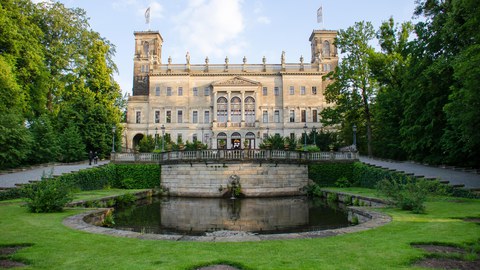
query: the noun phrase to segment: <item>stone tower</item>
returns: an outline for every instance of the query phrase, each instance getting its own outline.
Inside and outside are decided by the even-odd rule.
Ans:
[[[163,39],[158,31],[140,31],[134,32],[135,40],[134,70],[133,73],[133,96],[144,95],[149,95],[149,74],[161,64],[161,54]]]
[[[322,65],[322,70],[327,72],[333,70],[338,63],[338,56],[336,47],[334,45],[334,41],[337,35],[337,31],[331,30],[314,30],[311,35],[309,39],[311,43],[311,63],[314,63]]]

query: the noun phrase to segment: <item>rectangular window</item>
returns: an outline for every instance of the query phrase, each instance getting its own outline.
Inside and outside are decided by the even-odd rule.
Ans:
[[[209,111],[205,111],[204,114],[204,123],[210,123],[210,113]]]
[[[268,123],[268,111],[263,111],[263,123]]]
[[[268,88],[267,87],[263,87],[262,92],[263,96],[267,96],[268,90]]]
[[[312,86],[312,93],[313,95],[317,95],[317,87],[316,86]]]
[[[136,122],[137,124],[141,123],[141,111],[137,111],[136,114]]]
[[[301,86],[301,95],[305,95],[306,94],[306,90],[305,86]]]
[[[274,94],[275,96],[279,96],[279,87],[274,87]]]
[[[306,122],[306,110],[301,110],[301,122]]]
[[[155,88],[155,94],[156,96],[160,96],[160,86],[157,85]]]
[[[197,134],[193,134],[192,139],[193,142],[196,142],[198,139]]]
[[[172,88],[171,87],[167,87],[166,94],[167,96],[171,96],[172,94]]]
[[[155,121],[154,119],[155,123],[160,123],[160,111],[159,110],[155,110]]]
[[[268,134],[267,133],[263,133],[263,138],[264,140],[268,138]]]
[[[183,96],[183,87],[178,87],[178,96]]]
[[[275,110],[274,113],[274,122],[276,123],[280,123],[280,114],[279,110]]]
[[[181,110],[177,111],[177,123],[183,123],[183,112],[184,111]]]
[[[290,86],[290,95],[294,95],[295,94],[295,90],[294,86]]]
[[[198,123],[198,111],[193,111],[192,122],[194,123]]]
[[[295,140],[295,133],[290,133],[290,138],[291,140]]]
[[[289,122],[295,122],[295,110],[290,110],[290,113]]]
[[[210,88],[209,87],[205,87],[204,91],[204,95],[206,96],[210,96]]]
[[[166,121],[164,122],[168,123],[171,123],[171,111],[166,111]]]
[[[198,96],[198,89],[199,88],[195,87],[193,89],[193,96]]]
[[[183,142],[182,134],[177,134],[177,143]]]
[[[317,110],[312,110],[312,122],[318,122],[318,114]]]

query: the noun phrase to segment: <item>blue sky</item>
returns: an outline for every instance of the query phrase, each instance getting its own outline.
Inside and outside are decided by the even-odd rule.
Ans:
[[[172,63],[184,63],[186,51],[190,53],[192,64],[203,64],[207,55],[211,64],[223,63],[227,54],[232,64],[241,63],[245,55],[249,63],[260,63],[263,56],[267,57],[267,63],[279,63],[282,50],[286,52],[286,62],[298,62],[301,55],[310,60],[310,47],[308,39],[312,30],[321,28],[317,21],[316,13],[319,6],[323,6],[323,28],[331,30],[345,29],[358,21],[371,21],[377,30],[382,22],[393,16],[396,22],[403,22],[412,19],[415,0],[326,0],[320,1],[300,0],[147,0],[59,0],[68,7],[78,7],[86,10],[92,28],[117,46],[115,60],[120,73],[115,76],[124,93],[131,93],[132,83],[134,43],[133,31],[149,30],[144,17],[146,8],[151,7],[150,30],[159,30],[164,40],[162,55],[162,63],[166,63],[168,57],[172,56]]]

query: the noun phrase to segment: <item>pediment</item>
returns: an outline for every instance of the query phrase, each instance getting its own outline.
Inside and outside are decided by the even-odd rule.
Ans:
[[[214,86],[256,86],[261,85],[260,83],[255,81],[251,80],[238,76],[222,81],[219,81],[212,84]]]

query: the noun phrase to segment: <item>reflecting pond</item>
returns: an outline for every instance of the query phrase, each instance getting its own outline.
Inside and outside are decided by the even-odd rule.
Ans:
[[[146,233],[167,234],[200,235],[210,232],[223,230],[238,231],[245,231],[255,233],[268,234],[322,230],[349,226],[348,214],[336,205],[331,206],[321,199],[310,199],[306,197],[246,198],[241,199],[209,198],[162,197],[152,199],[124,209],[116,209],[114,213],[115,224],[113,228]]]

